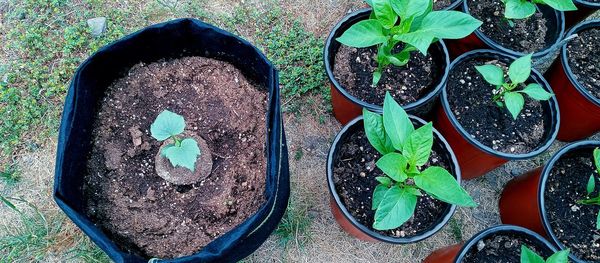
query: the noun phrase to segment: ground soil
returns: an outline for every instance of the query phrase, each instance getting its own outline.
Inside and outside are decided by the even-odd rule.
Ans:
[[[468,4],[471,15],[485,23],[478,29],[495,42],[506,48],[520,52],[527,53],[531,53],[538,52],[554,44],[556,39],[548,39],[547,33],[549,25],[548,20],[553,18],[547,18],[539,11],[529,18],[523,19],[516,19],[512,20],[515,26],[511,27],[504,16],[504,3],[500,0],[466,0]]]
[[[571,41],[567,46],[568,62],[575,77],[581,85],[589,91],[591,95],[599,99],[600,99],[600,29],[596,28],[582,31],[578,33],[579,37]]]
[[[363,130],[359,129],[342,141],[334,162],[334,182],[336,190],[345,206],[352,215],[356,219],[363,225],[381,234],[393,237],[410,237],[415,236],[431,229],[445,213],[449,205],[425,194],[418,199],[415,215],[399,228],[385,231],[378,231],[373,229],[375,211],[371,209],[373,191],[378,183],[374,178],[386,175],[374,165],[381,156],[370,144]],[[452,163],[441,156],[443,150],[440,146],[436,145],[429,161],[422,169],[434,165],[449,168]]]
[[[93,143],[84,184],[86,214],[124,249],[146,256],[164,258],[173,258],[192,254],[219,236],[225,233],[253,214],[263,202],[266,166],[264,156],[265,141],[266,91],[252,84],[233,66],[225,62],[199,57],[188,57],[180,59],[134,66],[127,75],[109,87],[94,125]],[[157,175],[154,168],[155,156],[161,144],[150,136],[150,126],[158,114],[166,108],[185,117],[187,132],[196,133],[205,139],[213,155],[213,170],[208,178],[196,184],[184,186],[171,185]],[[140,131],[142,144],[129,133],[133,126]]]
[[[433,0],[434,4],[434,10],[441,10],[445,8],[450,6],[455,1],[447,0]]]
[[[525,98],[525,105],[523,110],[516,121],[505,107],[499,107],[492,99],[494,86],[486,82],[475,68],[477,66],[491,63],[507,69],[508,65],[502,61],[476,58],[464,61],[454,67],[450,72],[447,84],[448,100],[451,109],[461,126],[479,142],[497,151],[514,154],[521,154],[530,152],[538,147],[546,137],[545,124],[545,116],[551,114],[542,107],[542,103],[548,103],[534,100],[528,97]]]
[[[410,62],[406,65],[402,67],[398,67],[391,65],[385,69],[382,77],[376,88],[371,87],[373,77],[373,73],[377,68],[376,58],[377,52],[377,47],[363,48],[354,48],[341,45],[336,55],[334,63],[334,75],[343,88],[352,95],[363,101],[376,105],[382,105],[387,91],[402,105],[406,105],[415,102],[433,90],[438,85],[443,73],[441,67],[431,54],[425,56],[418,52],[412,52]],[[394,52],[399,52],[402,47],[397,47]]]
[[[521,246],[524,245],[538,254],[545,258],[547,258],[553,254],[551,249],[550,249],[543,244],[523,234],[517,233],[501,232],[489,236],[481,240],[471,247],[465,256],[462,262],[467,263],[481,263],[479,262],[492,263],[520,262]]]
[[[570,152],[562,156],[555,164],[550,173],[546,183],[546,190],[544,194],[546,213],[552,229],[554,233],[557,237],[566,247],[571,249],[572,254],[587,262],[600,262],[600,230],[595,229],[597,216],[600,206],[594,205],[583,205],[577,204],[577,201],[585,199],[587,195],[586,188],[590,175],[594,174],[596,182],[599,182],[599,177],[593,165],[592,148],[588,148]],[[600,189],[597,188],[592,197],[598,196]]]

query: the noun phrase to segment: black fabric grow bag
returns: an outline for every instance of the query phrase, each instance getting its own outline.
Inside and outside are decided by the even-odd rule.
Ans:
[[[288,155],[280,107],[278,72],[262,53],[248,42],[227,32],[194,19],[179,19],[145,28],[103,48],[82,63],[73,77],[66,99],[59,134],[55,174],[54,197],[58,205],[76,225],[82,229],[90,238],[116,262],[211,262],[235,262],[251,254],[264,242],[276,227],[285,212],[290,192],[289,178]],[[265,202],[256,213],[241,224],[212,242],[192,256],[169,260],[143,258],[123,251],[99,228],[85,215],[82,189],[88,154],[91,148],[92,125],[105,91],[112,82],[121,77],[134,65],[141,62],[149,63],[164,59],[184,57],[185,56],[200,56],[219,59],[231,63],[241,70],[246,77],[267,88],[269,93],[269,100],[267,118],[267,138],[266,147],[267,169],[266,173]]]

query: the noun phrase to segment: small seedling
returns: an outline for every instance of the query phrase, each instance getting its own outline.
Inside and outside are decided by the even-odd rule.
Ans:
[[[458,39],[466,37],[479,27],[483,23],[465,13],[454,11],[432,11],[433,0],[366,0],[373,10],[369,19],[358,22],[347,29],[336,41],[348,46],[358,48],[364,48],[378,45],[378,53],[376,57],[378,66],[373,75],[372,87],[377,86],[386,67],[393,65],[400,67],[406,65],[410,59],[411,52],[418,50],[425,55],[430,45],[439,39]],[[393,53],[394,48],[400,43],[405,43],[403,50],[397,53]]]
[[[580,200],[576,203],[584,205],[600,205],[600,193],[595,197],[591,196],[596,189],[596,181],[593,172],[590,176],[586,185],[586,199]],[[600,148],[596,148],[593,152],[593,159],[597,174],[600,174]],[[596,229],[600,229],[600,212],[597,216],[596,225]]]
[[[201,153],[196,140],[190,138],[182,139],[178,137],[185,130],[185,120],[182,116],[165,109],[162,113],[161,112],[151,126],[151,135],[160,142],[169,139],[173,139],[174,143],[163,148],[161,155],[169,159],[169,160],[174,167],[181,166],[186,168],[194,172],[197,158]]]
[[[477,71],[481,74],[486,81],[496,87],[493,92],[493,101],[499,106],[503,108],[504,104],[516,121],[525,104],[524,96],[521,94],[526,94],[534,100],[543,101],[549,100],[553,95],[545,90],[540,84],[534,83],[526,85],[524,84],[530,77],[532,70],[532,53],[516,60],[510,65],[508,73],[510,82],[505,82],[505,74],[502,68],[498,66],[489,64],[488,65],[476,66]],[[525,86],[522,90],[516,90],[523,86]]]
[[[418,198],[424,191],[432,197],[447,203],[472,207],[477,205],[466,191],[459,185],[457,181],[446,169],[436,166],[431,166],[421,172],[421,168],[429,162],[434,140],[431,122],[415,130],[413,125],[407,114],[399,104],[387,92],[383,107],[383,116],[363,109],[365,131],[370,144],[384,156],[376,162],[376,166],[384,172],[386,176],[375,178],[379,183],[373,192],[372,209],[376,211],[373,228],[379,230],[387,230],[399,227],[413,216]]]
[[[523,19],[527,18],[531,16],[537,11],[536,4],[544,4],[549,6],[557,10],[562,11],[571,11],[578,10],[572,0],[502,0],[505,4],[505,18],[510,19]]]
[[[524,245],[521,245],[521,258],[520,262],[523,263],[568,263],[568,258],[570,251],[570,249],[559,251],[554,254],[545,260],[539,255]]]

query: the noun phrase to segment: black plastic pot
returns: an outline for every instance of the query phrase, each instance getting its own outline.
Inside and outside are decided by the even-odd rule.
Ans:
[[[372,9],[362,9],[346,16],[334,27],[326,41],[324,52],[324,59],[325,67],[330,83],[334,116],[343,124],[347,123],[358,116],[362,114],[362,109],[365,108],[378,113],[382,113],[382,106],[368,103],[357,98],[346,91],[336,79],[333,72],[335,56],[341,44],[334,39],[339,37],[349,28],[354,24],[358,22],[369,18]],[[409,113],[427,119],[434,107],[438,96],[447,77],[448,67],[450,60],[444,41],[440,40],[429,48],[429,53],[438,60],[437,62],[442,68],[442,75],[437,85],[427,95],[415,102],[402,106]],[[363,88],[372,88],[369,86]]]
[[[441,105],[438,109],[434,124],[439,131],[447,138],[455,152],[462,170],[463,178],[468,179],[479,177],[510,160],[523,160],[531,158],[540,154],[549,148],[556,138],[558,132],[560,120],[560,115],[557,101],[555,97],[551,98],[547,103],[543,103],[545,110],[550,113],[545,122],[546,138],[544,142],[536,149],[530,153],[522,154],[517,154],[505,153],[497,151],[488,146],[484,145],[471,136],[462,126],[457,119],[450,106],[448,100],[448,94],[445,86],[441,96]],[[509,63],[515,59],[515,57],[503,54],[498,51],[490,50],[475,50],[462,55],[453,62],[450,67],[452,69],[456,65],[466,60],[476,57],[495,59]],[[552,89],[543,77],[541,73],[534,69],[529,80],[539,84],[548,92],[553,93]]]
[[[600,3],[596,2],[596,3],[590,1],[582,0],[574,0],[578,10],[574,11],[565,12],[565,22],[566,28],[570,28],[575,25],[584,20],[589,16],[600,9]]]
[[[83,194],[82,188],[86,167],[88,153],[91,148],[92,125],[107,87],[115,80],[121,77],[134,65],[140,62],[149,63],[163,59],[177,58],[187,56],[201,56],[219,59],[231,63],[243,71],[246,77],[267,88],[269,93],[268,111],[266,126],[267,136],[265,157],[267,161],[265,201],[256,213],[239,225],[202,248],[194,255],[170,260],[152,259],[152,262],[235,262],[244,258],[256,250],[268,237],[277,226],[287,206],[290,191],[289,182],[288,155],[280,107],[278,76],[277,71],[261,52],[246,41],[227,32],[194,19],[179,19],[145,28],[103,48],[82,63],[73,77],[66,99],[60,130],[57,153],[54,192],[54,198],[58,205],[74,223],[98,245],[114,262],[147,262],[151,259],[126,252],[115,244],[113,240],[90,220],[84,213]]]
[[[425,239],[431,236],[437,232],[447,223],[454,213],[456,209],[456,205],[449,205],[444,214],[432,228],[416,236],[401,238],[391,237],[380,234],[363,225],[354,218],[342,202],[335,188],[333,177],[333,165],[339,148],[344,140],[355,132],[364,128],[363,117],[359,116],[347,124],[337,135],[329,151],[327,162],[327,181],[331,199],[330,204],[333,214],[336,220],[345,231],[359,239],[369,241],[378,241],[395,244],[403,244],[414,243]],[[454,175],[460,185],[461,179],[461,173],[454,153],[446,140],[437,130],[433,129],[435,139],[434,143],[439,145],[446,150],[444,157],[452,162],[449,172]],[[421,126],[427,123],[423,120],[414,116],[409,116],[415,126]]]
[[[457,57],[469,51],[479,49],[493,49],[512,56],[521,57],[528,54],[522,52],[516,51],[502,46],[481,32],[482,30],[478,29],[469,36],[465,38],[457,40],[450,40],[446,42],[450,53],[453,58]],[[553,42],[553,44],[540,51],[533,53],[533,59],[535,60],[550,56],[559,48],[562,40],[565,29],[565,20],[564,13],[556,10],[546,5],[537,5],[539,9],[544,15],[545,17],[554,18],[549,20],[550,25],[549,25],[546,37],[548,42]],[[463,12],[471,15],[468,4],[468,0],[464,0],[462,7]]]

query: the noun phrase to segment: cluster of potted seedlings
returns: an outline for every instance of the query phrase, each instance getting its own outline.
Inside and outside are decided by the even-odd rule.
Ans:
[[[334,115],[345,126],[335,139],[326,163],[332,213],[343,229],[360,239],[401,244],[417,242],[433,235],[449,221],[457,206],[472,207],[478,205],[460,185],[462,179],[474,179],[511,160],[527,159],[545,152],[556,138],[567,141],[580,140],[600,130],[600,20],[577,24],[565,36],[565,11],[598,7],[598,1],[544,0],[467,0],[461,1],[403,0],[366,0],[369,7],[346,16],[332,31],[323,54],[330,82]],[[60,208],[116,262],[232,262],[242,259],[258,248],[276,227],[286,208],[289,195],[288,157],[279,100],[278,73],[261,52],[241,38],[194,19],[179,19],[143,29],[100,50],[81,65],[71,83],[59,135],[54,196]],[[586,141],[571,144],[556,154],[547,164],[509,182],[499,203],[503,225],[485,230],[466,243],[435,251],[425,262],[505,262],[566,262],[568,257],[577,262],[600,260],[600,186],[600,142]],[[545,77],[532,65],[560,48],[561,54]]]

